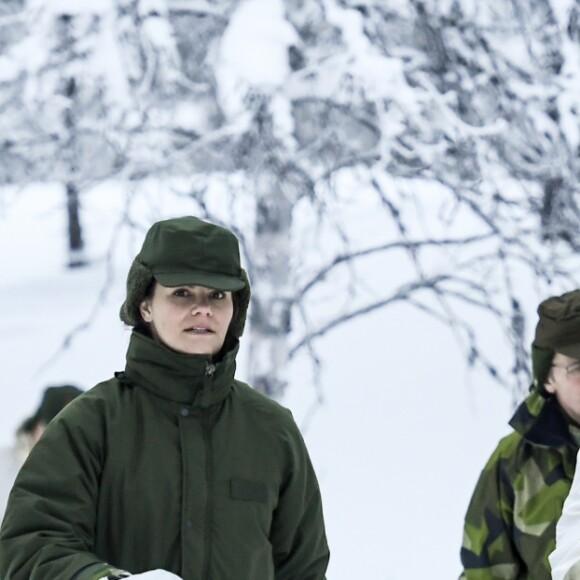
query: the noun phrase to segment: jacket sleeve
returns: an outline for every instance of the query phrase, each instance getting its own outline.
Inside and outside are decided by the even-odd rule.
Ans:
[[[321,496],[316,476],[305,445],[297,427],[293,424],[294,429],[289,440],[289,461],[286,478],[280,492],[277,508],[274,513],[270,536],[273,552],[276,580],[324,580],[329,559],[329,550],[326,538],[322,507]]]
[[[577,467],[569,494],[564,502],[562,514],[556,526],[556,547],[549,557],[550,564],[552,568],[552,580],[564,580],[570,578],[580,577],[580,462],[580,450],[576,462]]]
[[[68,580],[74,577],[83,578],[81,570],[91,570],[91,577],[99,577],[108,570],[108,565],[102,562],[92,553],[100,472],[104,460],[103,419],[91,398],[82,395],[49,424],[41,439],[33,449],[17,477],[9,497],[7,509],[0,532],[0,577],[4,580],[45,580],[49,578]]]
[[[461,558],[463,569],[460,579],[469,580],[480,580],[492,578],[515,579],[523,577],[522,563],[513,541],[514,522],[513,517],[514,495],[512,482],[505,468],[506,462],[506,449],[500,444],[481,473],[470,502],[465,518]]]

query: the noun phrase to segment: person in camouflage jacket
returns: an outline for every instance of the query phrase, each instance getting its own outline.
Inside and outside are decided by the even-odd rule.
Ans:
[[[516,411],[510,422],[514,431],[500,441],[480,476],[466,513],[461,558],[463,569],[460,579],[469,580],[508,579],[551,580],[551,571],[548,557],[555,547],[556,525],[571,486],[580,440],[580,289],[542,301],[538,308],[539,319],[532,348],[532,363],[534,378],[529,394]]]

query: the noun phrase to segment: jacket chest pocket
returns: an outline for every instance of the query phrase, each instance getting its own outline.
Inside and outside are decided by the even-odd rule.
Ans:
[[[230,479],[230,497],[237,500],[258,502],[267,505],[268,503],[268,490],[266,484],[262,482],[236,478]]]
[[[277,495],[273,490],[272,486],[263,481],[240,478],[233,478],[228,481],[228,491],[227,491],[231,522],[238,527],[240,534],[245,537],[245,541],[263,541],[269,537],[273,516],[273,512],[277,503]]]

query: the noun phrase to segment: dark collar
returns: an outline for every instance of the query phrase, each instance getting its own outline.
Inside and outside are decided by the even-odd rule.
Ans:
[[[510,421],[510,425],[526,440],[534,444],[557,448],[568,445],[577,446],[570,433],[568,420],[554,396],[543,400],[538,412],[533,413],[531,409],[538,404],[538,400],[535,401],[536,405],[529,405],[530,400],[541,396],[537,394],[532,394],[520,405]]]
[[[236,366],[235,359],[239,346],[237,340],[219,362],[214,362],[211,357],[203,355],[189,355],[176,352],[155,340],[137,331],[133,331],[127,352],[125,372],[120,374],[117,378],[134,386],[142,387],[157,396],[177,402],[197,406],[207,406],[219,403],[227,396],[233,383]]]

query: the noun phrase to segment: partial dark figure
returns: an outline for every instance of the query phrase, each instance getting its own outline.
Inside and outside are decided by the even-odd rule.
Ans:
[[[549,556],[556,544],[556,525],[572,483],[580,440],[580,289],[542,301],[538,309],[539,319],[532,348],[533,383],[528,396],[519,407],[510,422],[514,432],[501,440],[481,474],[466,514],[461,558],[464,570],[460,577],[468,580],[503,579],[551,580]]]
[[[126,357],[126,369],[77,398],[49,426],[21,469],[10,497],[0,536],[0,577],[4,580],[92,580],[130,577],[155,580],[324,580],[329,558],[319,486],[302,437],[289,411],[235,378],[236,358],[250,300],[250,284],[240,264],[238,241],[231,231],[191,216],[160,221],[151,227],[127,277],[127,296],[120,312],[121,319],[133,329]]]
[[[35,413],[24,421],[17,430],[14,444],[0,451],[0,520],[4,514],[8,497],[17,475],[24,462],[31,450],[40,438],[49,422],[70,402],[84,391],[75,386],[69,384],[50,386],[44,390],[41,402]]]

